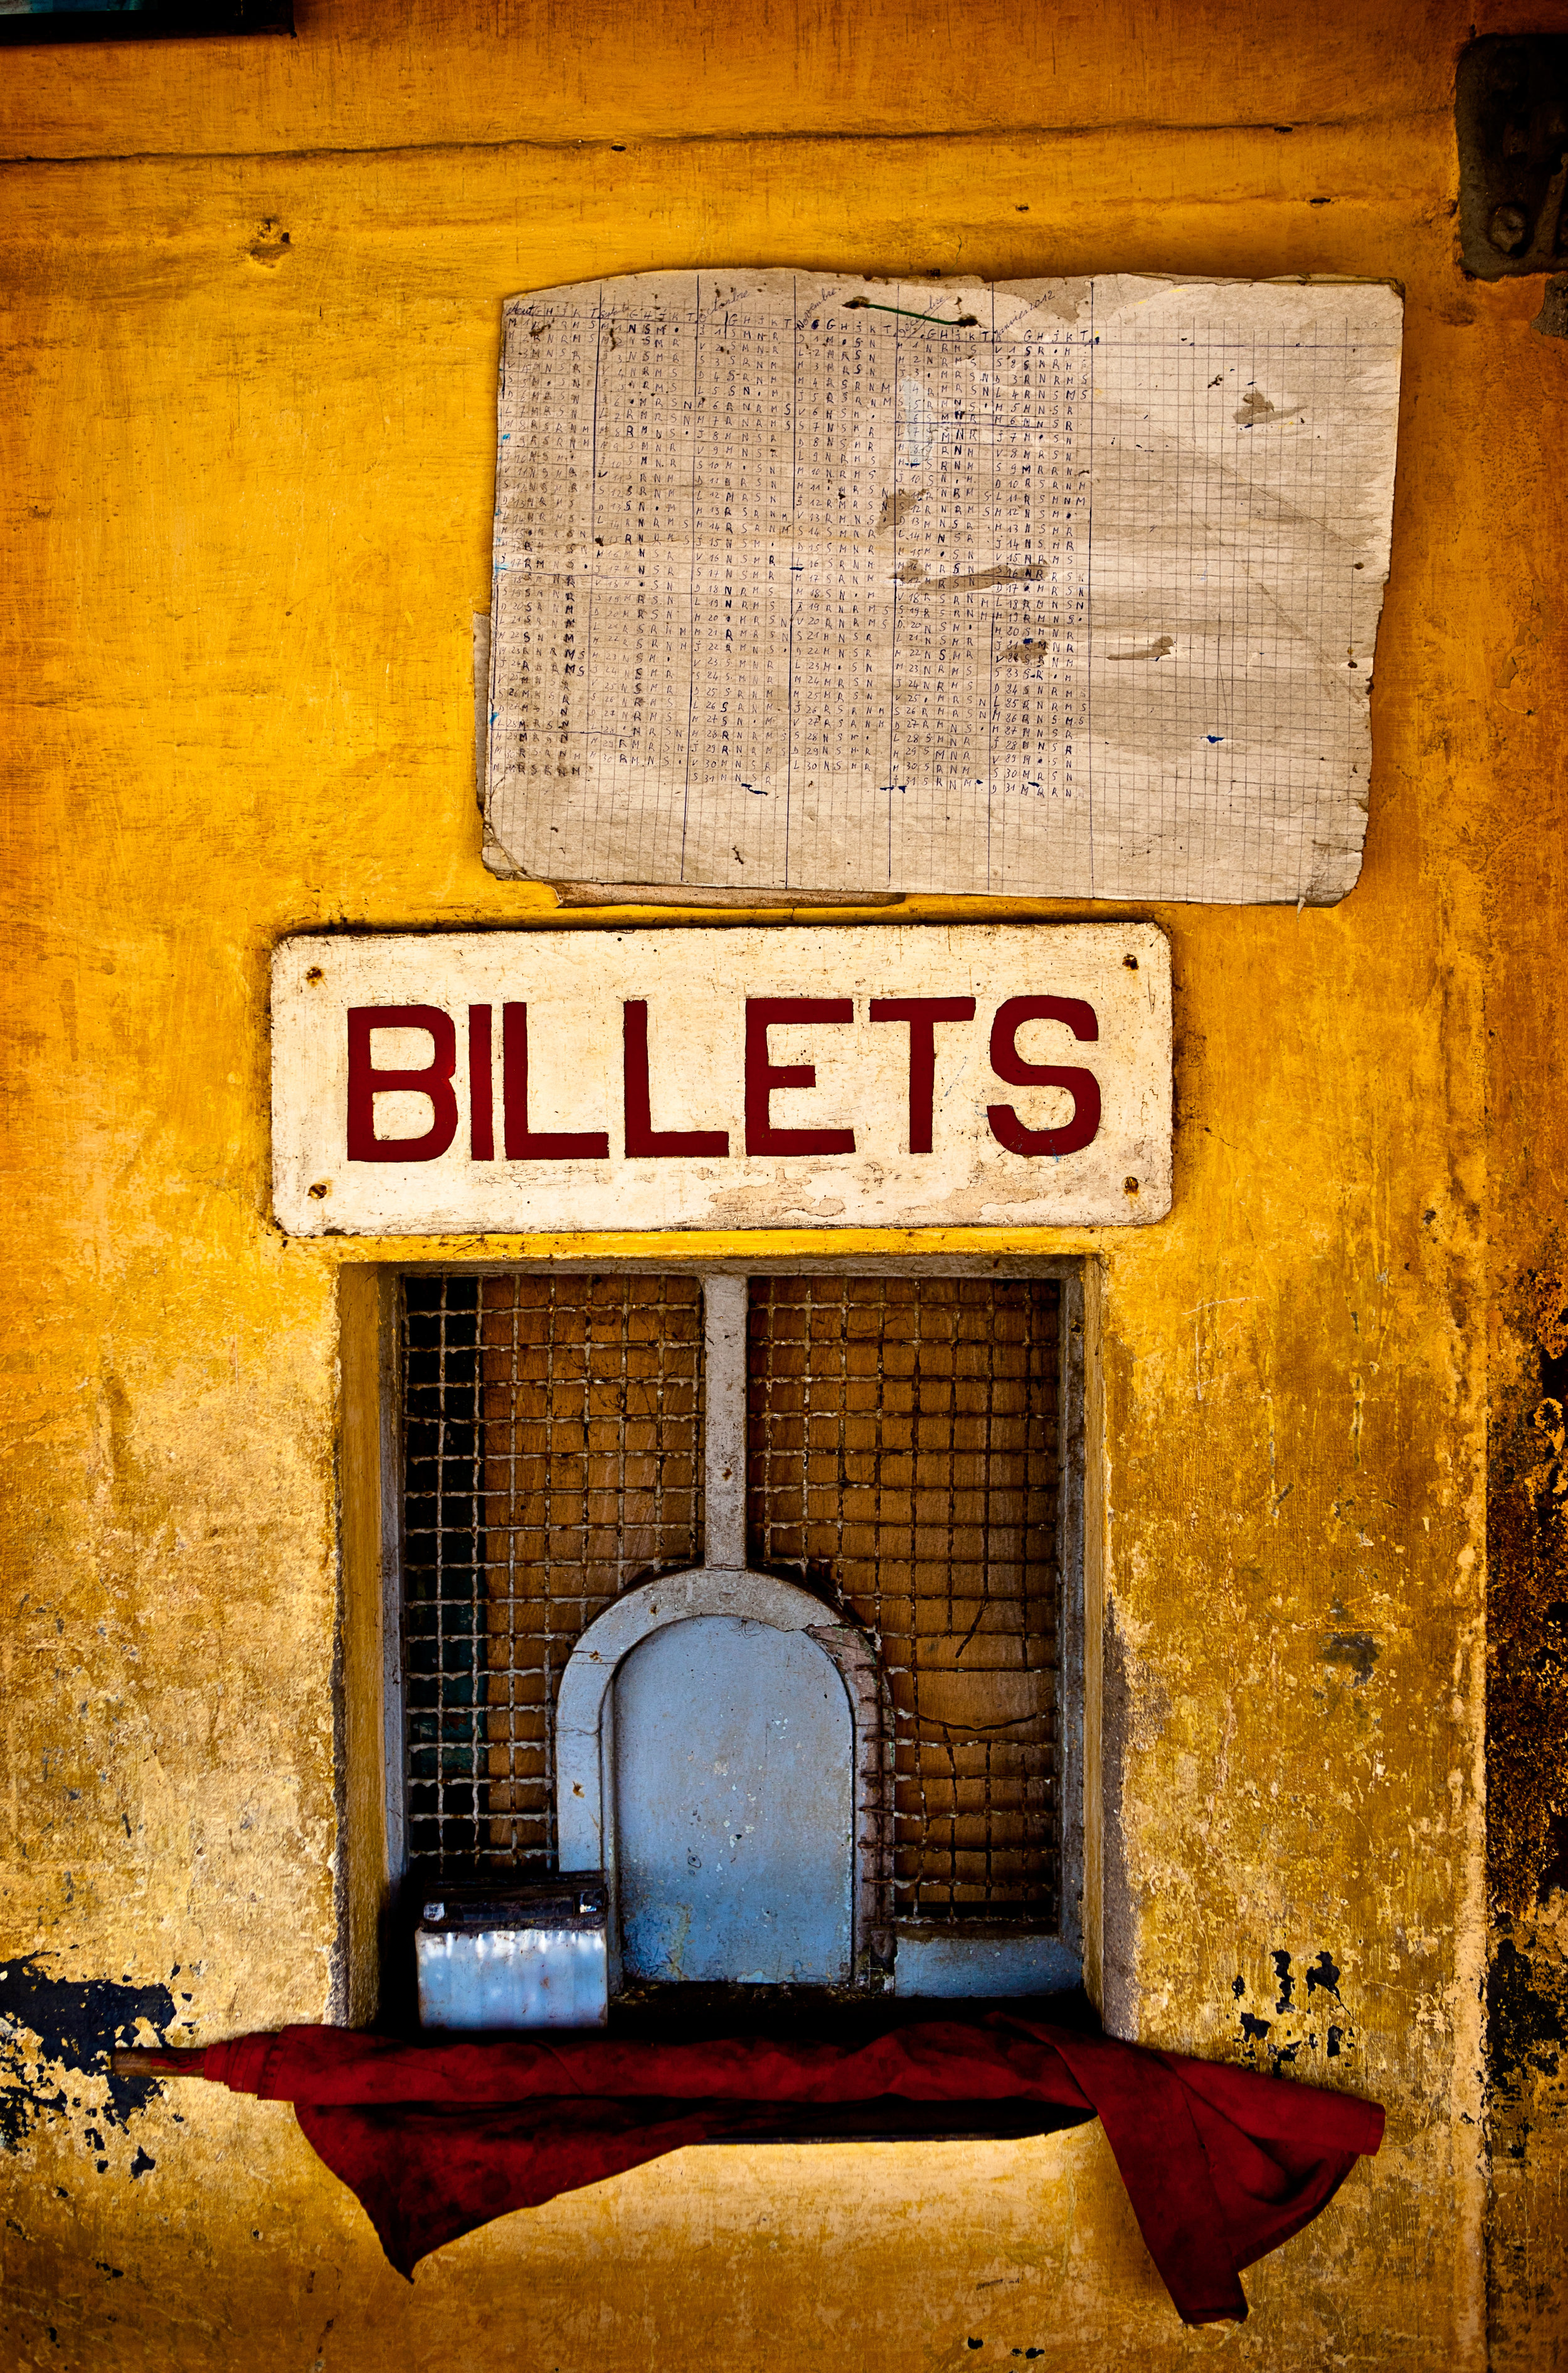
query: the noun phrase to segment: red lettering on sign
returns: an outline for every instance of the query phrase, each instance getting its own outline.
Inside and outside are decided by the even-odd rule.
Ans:
[[[991,1136],[1011,1153],[1077,1153],[1093,1141],[1101,1122],[1101,1084],[1091,1070],[1065,1070],[1055,1063],[1027,1063],[1018,1050],[1018,1035],[1025,1023],[1064,1023],[1076,1039],[1098,1039],[1101,1030],[1095,1011],[1080,997],[1009,997],[991,1023],[991,1070],[1011,1087],[1065,1087],[1072,1100],[1072,1118],[1063,1129],[1027,1129],[1010,1104],[987,1104],[985,1117],[991,1122]]]
[[[487,1005],[471,1005],[468,1010],[469,1083],[471,1156],[474,1161],[492,1161],[495,1157],[493,1114],[492,1033],[492,1008]]]
[[[815,1065],[774,1066],[768,1058],[767,1034],[771,1025],[793,1023],[848,1023],[854,1020],[853,999],[765,998],[747,999],[744,1062],[746,1152],[750,1155],[764,1153],[851,1153],[857,1149],[853,1128],[785,1128],[773,1126],[770,1110],[771,1093],[787,1087],[812,1088],[816,1084]]]
[[[529,1063],[527,1009],[526,1003],[503,1003],[502,1059],[505,1155],[509,1161],[608,1159],[609,1143],[606,1132],[533,1131],[530,1127],[528,1109]]]
[[[654,1131],[651,1123],[647,1000],[626,1000],[623,1004],[625,1147],[626,1158],[727,1156],[730,1140],[727,1132],[695,1130]]]
[[[906,1022],[909,1026],[909,1153],[930,1153],[932,1150],[935,1061],[935,1027],[938,1023],[972,1021],[977,1009],[974,998],[872,999],[869,1010],[872,1022]]]
[[[1082,999],[1051,997],[1018,997],[1003,1002],[996,1015],[990,1035],[989,1056],[992,1071],[1008,1084],[1054,1086],[1065,1089],[1073,1099],[1073,1116],[1062,1128],[1039,1130],[1026,1128],[1011,1105],[989,1105],[987,1116],[993,1137],[1009,1151],[1024,1155],[1063,1155],[1087,1147],[1097,1133],[1101,1116],[1101,1090],[1096,1077],[1087,1070],[1033,1064],[1019,1054],[1015,1042],[1017,1030],[1029,1021],[1048,1020],[1064,1023],[1080,1041],[1098,1041],[1097,1017],[1093,1008]]]
[[[347,1010],[348,1071],[346,1106],[346,1146],[348,1161],[375,1163],[431,1161],[445,1153],[455,1137],[458,1122],[456,1096],[451,1083],[456,1065],[456,1028],[450,1014],[432,1005],[353,1007]],[[431,1105],[432,1125],[421,1137],[384,1140],[375,1134],[375,1096],[398,1091],[422,1093]],[[373,1063],[371,1041],[374,1031],[414,1028],[429,1034],[433,1050],[431,1064],[420,1069],[378,1070]]]

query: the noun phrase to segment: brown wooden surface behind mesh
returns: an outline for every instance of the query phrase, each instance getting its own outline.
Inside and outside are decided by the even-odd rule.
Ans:
[[[895,1748],[895,1911],[901,1916],[947,1920],[1014,1919],[1054,1925],[1060,1880],[1057,1740],[1059,1289],[1054,1280],[816,1277],[753,1280],[749,1342],[748,1561],[844,1602],[876,1642],[893,1693]]]
[[[549,1715],[565,1660],[584,1629],[640,1577],[697,1561],[701,1537],[701,1297],[696,1279],[676,1275],[497,1277],[482,1280],[480,1337],[486,1624],[486,1855],[521,1865],[555,1860],[554,1762]]]

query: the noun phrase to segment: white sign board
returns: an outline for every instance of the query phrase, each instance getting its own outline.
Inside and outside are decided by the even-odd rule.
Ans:
[[[293,1235],[911,1226],[1060,1227],[1139,1224],[1164,1217],[1171,1197],[1171,993],[1168,941],[1149,924],[439,933],[293,937],[275,950],[273,975],[274,1209]]]
[[[1377,282],[1199,282],[1122,276],[1008,283],[863,281],[813,272],[702,270],[550,287],[508,303],[500,384],[486,766],[486,860],[497,872],[584,883],[1207,901],[1337,901],[1357,880],[1369,800],[1371,667],[1390,547],[1402,300]]]

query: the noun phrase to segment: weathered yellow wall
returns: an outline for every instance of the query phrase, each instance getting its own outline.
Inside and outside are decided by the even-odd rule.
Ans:
[[[346,1802],[363,1801],[363,1706],[333,1715],[334,1629],[375,1561],[338,1526],[366,1445],[340,1429],[339,1287],[356,1247],[287,1245],[267,1220],[267,955],[279,933],[322,923],[552,922],[550,894],[486,875],[473,800],[469,615],[486,605],[499,299],[527,286],[675,263],[807,261],[869,272],[1340,272],[1397,277],[1409,296],[1393,578],[1376,660],[1375,801],[1362,884],[1336,911],[1157,909],[1175,943],[1179,1026],[1176,1209],[1152,1231],[1027,1240],[1103,1263],[1105,2003],[1110,2023],[1152,2040],[1234,2056],[1245,2008],[1289,2043],[1317,1954],[1339,1966],[1348,2048],[1327,2068],[1319,2000],[1293,2076],[1371,2091],[1389,2106],[1389,2141],[1316,2227],[1249,2274],[1250,2324],[1183,2334],[1146,2259],[1097,2127],[1023,2145],[694,2152],[468,2238],[401,2284],[284,2109],[185,2086],[119,2132],[80,2075],[7,2162],[6,2361],[47,2367],[427,2366],[950,2367],[1042,2347],[1051,2367],[1550,2366],[1568,2345],[1561,2274],[1562,2114],[1540,2066],[1489,2204],[1481,2059],[1487,1927],[1483,1740],[1489,1393],[1529,1443],[1539,1345],[1563,1350],[1551,1280],[1568,1155],[1551,1071],[1563,903],[1561,425],[1568,346],[1530,333],[1540,284],[1469,285],[1455,262],[1452,64],[1473,19],[1455,0],[1022,6],[404,5],[301,0],[299,40],[11,54],[0,79],[8,324],[0,434],[7,654],[5,1350],[6,1810],[0,1947],[61,1978],[169,1984],[199,2037],[345,2012],[334,1736],[347,1737]],[[1499,1898],[1531,1952],[1550,2052],[1552,1916],[1539,1852]],[[1515,1514],[1552,1495],[1515,1457]],[[1275,1953],[1292,1954],[1296,2005],[1278,2016]]]

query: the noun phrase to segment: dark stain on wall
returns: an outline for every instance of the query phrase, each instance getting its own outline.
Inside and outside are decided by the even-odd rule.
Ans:
[[[1537,1970],[1527,1954],[1520,1951],[1512,1935],[1502,1935],[1493,1955],[1490,1980],[1488,2034],[1489,2069],[1494,2091],[1513,2090],[1530,2069],[1541,2075],[1555,2075],[1559,2070],[1559,2052],[1568,2041],[1568,2002],[1539,1982]]]
[[[1550,2145],[1568,2115],[1568,1971],[1555,1918],[1536,1916],[1568,1882],[1568,1464],[1564,1457],[1568,1379],[1568,1284],[1558,1248],[1551,1245],[1535,1268],[1516,1273],[1498,1295],[1498,1338],[1504,1352],[1522,1350],[1513,1384],[1493,1385],[1488,1443],[1487,1843],[1491,1922],[1485,2040],[1491,2184],[1487,2267],[1489,2330],[1501,2365],[1508,2336],[1536,2330],[1560,2293],[1560,2255],[1551,2239],[1556,2200]],[[1532,2170],[1531,2136],[1539,2132],[1550,2145],[1544,2167]]]
[[[1562,2249],[1555,2143],[1568,2116],[1568,1975],[1556,1934],[1536,1934],[1530,1922],[1507,1923],[1493,1938],[1487,2002],[1487,2116],[1490,2182],[1487,2265],[1489,2365],[1520,2368],[1561,2361],[1548,2341],[1544,2354],[1535,2346],[1540,2326],[1554,2331],[1561,2309]],[[1530,2148],[1537,2134],[1546,2148]]]
[[[111,2049],[146,2040],[138,2031],[144,2022],[162,2041],[177,2016],[174,1997],[166,1984],[99,1980],[71,1981],[50,1975],[37,1956],[0,1964],[0,2145],[14,2151],[43,2116],[82,2113],[88,2146],[104,2154],[103,2128],[126,2129],[130,2118],[161,2090],[154,2078],[114,2075],[108,2065]],[[75,2094],[58,2079],[61,2071],[88,2079],[84,2093]],[[142,2152],[137,2174],[154,2163]],[[35,2052],[26,2048],[29,2035],[37,2040]],[[109,2162],[100,2155],[98,2164],[101,2173]]]
[[[1374,1635],[1364,1631],[1343,1631],[1323,1635],[1320,1653],[1325,1663],[1346,1666],[1352,1673],[1352,1685],[1359,1687],[1369,1679],[1380,1653],[1380,1646]]]
[[[1515,1278],[1503,1315],[1529,1352],[1528,1367],[1515,1390],[1495,1397],[1489,1439],[1487,1757],[1489,1879],[1494,1919],[1518,1919],[1562,1877],[1568,1828],[1568,1466],[1564,1462],[1565,1409],[1568,1406],[1568,1285],[1556,1261]]]

